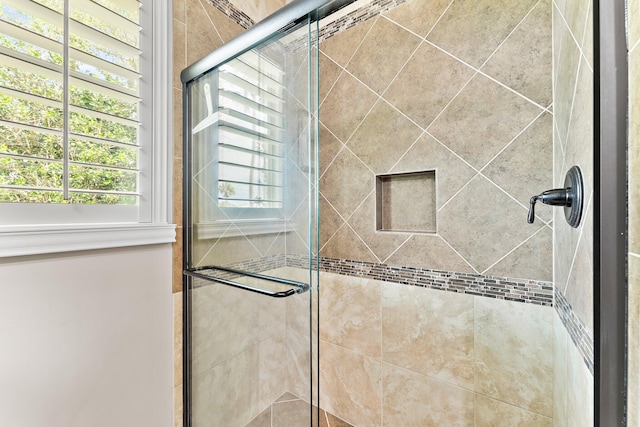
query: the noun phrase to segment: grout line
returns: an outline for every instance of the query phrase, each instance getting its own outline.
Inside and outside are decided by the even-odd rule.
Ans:
[[[506,89],[519,97],[527,101],[537,107],[543,110],[547,110],[547,108],[535,101],[531,99],[519,92],[491,76],[487,74],[483,71],[479,70],[478,73]]]
[[[463,59],[458,57],[454,54],[446,50],[433,42],[432,41],[425,38],[424,42],[430,45],[434,48],[445,54],[453,59],[458,62],[459,62],[469,68],[475,72],[479,72],[479,68],[474,66]]]
[[[429,30],[425,36],[424,39],[426,40],[427,38],[432,32],[444,17],[452,6],[454,4],[455,0],[451,0],[443,12],[438,18],[434,24]]]
[[[555,101],[556,90],[559,74],[559,61],[563,52],[563,40],[560,36],[554,17],[560,13],[555,1],[556,0],[552,0],[551,10],[552,22],[552,68],[552,96]],[[555,45],[556,36],[560,39],[556,50]]]
[[[346,223],[347,225],[347,219],[345,219],[341,213],[337,210],[322,193],[320,193],[322,197],[331,207],[338,215],[342,220],[343,221],[342,223],[327,240],[324,244],[320,249],[321,252],[327,245],[336,235],[344,226]],[[349,218],[353,215],[353,211],[349,217]]]
[[[378,14],[373,21],[370,27],[366,33],[362,38],[355,49],[351,55],[347,60],[343,68],[344,68],[345,71],[346,69],[350,63],[353,58],[359,50],[367,37],[380,18],[381,14]],[[363,21],[358,24],[354,25],[354,27],[358,25],[365,24],[363,23],[367,21]]]
[[[351,225],[348,221],[345,223],[358,238],[365,246],[374,257],[374,258],[380,265],[382,263],[377,255],[364,240],[356,231]]]
[[[441,141],[427,130],[423,131],[430,137],[432,138],[448,151],[477,173],[478,172],[479,172],[478,168],[477,168],[467,161]]]
[[[338,75],[331,85],[331,86],[327,91],[324,98],[320,100],[319,99],[318,110],[320,109],[340,78],[344,72],[344,68],[341,66],[334,60],[320,49],[319,51],[321,55],[322,55],[332,62],[341,69]],[[322,63],[322,56],[320,56],[320,63]],[[323,76],[320,70],[320,77]],[[323,79],[320,78],[320,82],[321,83]]]
[[[580,45],[581,51],[584,46],[585,48],[584,44],[586,39],[589,18],[592,13],[593,2],[589,1],[587,4],[587,9],[584,17],[582,18],[584,19],[583,24],[584,26],[582,30],[581,41]],[[585,58],[586,60],[586,56],[585,54]],[[584,52],[581,52],[582,53],[584,54]]]
[[[566,147],[564,146],[564,142],[562,139],[562,135],[559,133],[561,132],[558,126],[557,120],[553,119],[553,124],[554,140],[558,139],[557,144],[559,145],[560,149],[560,154],[561,154],[563,158],[563,160],[566,155]],[[554,166],[555,164],[555,158],[554,160]],[[562,163],[561,166],[563,165]],[[555,176],[554,179],[556,178]]]
[[[425,131],[421,131],[421,132],[418,136],[398,159],[388,170],[387,172],[389,173],[394,170],[395,167],[406,157],[409,152],[418,142],[425,135]]]
[[[562,293],[565,295],[568,289],[569,283],[575,264],[580,245],[583,239],[584,227],[585,223],[593,198],[593,190],[592,190],[587,203],[583,212],[583,217],[581,218],[582,224],[580,228],[579,233],[569,270],[564,284]]]
[[[523,128],[501,149],[477,172],[481,173],[490,166],[492,162],[493,162],[509,147],[521,136],[541,118],[546,111],[542,111],[536,116]]]
[[[388,255],[382,263],[383,264],[387,264],[388,260],[394,255],[412,239],[415,235],[416,234],[410,234],[405,240],[392,251],[392,253]]]
[[[489,56],[485,60],[478,68],[479,69],[483,68],[495,55],[506,42],[532,13],[535,8],[540,4],[542,0],[537,1],[531,8],[509,33]]]
[[[524,240],[518,244],[512,249],[493,264],[488,267],[483,271],[479,274],[486,275],[488,271],[510,255],[523,245],[545,229],[547,228],[546,224],[542,226],[532,234]]]
[[[292,91],[290,87],[285,87],[285,89],[287,93],[291,98],[294,101],[304,110],[309,114],[310,114],[308,106],[309,106],[309,102],[307,101],[306,103],[299,99],[299,97],[295,95],[294,91]],[[310,84],[310,83],[307,79],[306,84],[307,82],[307,88]],[[306,92],[301,95],[306,96]]]
[[[482,173],[480,171],[475,175],[448,200],[436,211],[439,212],[460,193],[463,189],[469,185],[472,180],[479,176],[485,179],[505,194],[523,208],[528,211],[529,207],[525,205],[504,189]],[[545,220],[537,215],[536,216],[537,219],[546,225],[547,225],[553,220]]]
[[[504,400],[498,399],[489,395],[481,393],[477,391],[473,391],[475,396],[480,396],[486,399],[488,399],[496,402],[500,402],[511,407],[520,409],[526,413],[534,414],[547,420],[552,423],[548,425],[553,425],[553,417],[550,417],[534,410],[530,407],[520,406],[508,401]],[[475,415],[479,411],[474,411]]]
[[[464,189],[478,176],[481,174],[475,168],[473,169],[477,172],[457,191],[446,201],[437,209],[437,212],[439,212],[448,204]]]
[[[440,239],[469,266],[476,274],[480,274],[478,269],[473,266],[464,256],[457,251],[457,249],[452,246],[444,237],[439,235]]]
[[[376,175],[374,171],[355,153],[352,151],[350,147],[348,147],[345,143],[344,149],[348,151],[363,165],[369,170],[371,174]],[[365,120],[361,121],[364,122],[364,121]]]
[[[379,104],[381,98],[376,94],[379,97],[373,103],[369,109],[363,117],[357,124],[353,129],[353,130],[346,139],[345,146],[348,148],[349,143],[354,136],[363,125],[366,120],[375,107]],[[375,91],[367,86],[357,78],[355,79],[366,87],[366,88],[375,93]],[[352,74],[345,70],[345,72],[355,78]],[[359,156],[355,156],[361,161]],[[351,149],[349,150],[355,155]],[[366,166],[370,169],[368,165]],[[367,164],[363,162],[365,165]]]
[[[492,184],[514,201],[528,212],[529,208],[530,207],[526,205],[521,202],[513,196],[500,186],[487,177],[483,174],[479,174],[486,179]],[[536,218],[545,224],[546,224],[550,221],[549,220],[545,220],[537,215],[536,214]]]
[[[384,89],[381,90],[379,94],[382,97],[392,85],[396,79],[405,68],[410,61],[416,54],[420,48],[424,43],[424,39],[418,35],[419,40],[420,40],[413,51],[409,55],[402,65],[400,66],[395,74],[391,79]],[[398,25],[392,21],[385,17],[383,17],[393,24]]]
[[[565,25],[566,29],[570,35],[581,54],[583,55],[584,53],[582,50],[581,43],[579,43],[571,29],[565,17],[561,11],[560,13],[560,9],[557,5],[555,1],[554,0],[554,4],[556,7],[558,15],[562,20],[562,21]]]
[[[422,41],[423,41],[424,37],[412,30],[408,28],[400,23],[385,15],[382,15],[382,19],[383,18],[398,26],[404,30],[417,37]]]
[[[385,90],[380,94],[361,81],[360,79],[345,68],[343,68],[343,73],[339,74],[341,78],[345,72],[365,87],[372,93],[378,97],[376,101],[346,140],[345,147],[381,99],[384,102],[420,129],[426,132],[444,113],[448,108],[468,86],[473,79],[479,74],[485,77],[537,107],[544,111],[548,111],[548,107],[543,106],[523,95],[483,72],[476,69],[470,65],[434,44],[427,40],[423,40],[428,44],[458,61],[475,71],[467,81],[446,105],[442,109],[430,123],[424,127],[417,123],[383,97],[386,91],[396,79],[399,73],[393,78]],[[441,142],[437,140],[443,145],[467,164],[467,162]],[[407,60],[400,70],[405,67],[409,60]],[[417,49],[411,54],[410,58],[414,55]],[[472,166],[474,170],[478,169]],[[421,43],[418,47],[422,46]],[[429,133],[430,136],[434,136]]]
[[[326,166],[324,170],[325,171],[322,171],[318,177],[318,182],[322,179],[330,168],[341,153],[342,151],[346,149],[346,145],[336,137],[336,139],[340,142],[341,146],[334,156]],[[326,126],[324,128],[328,129]],[[335,137],[335,135],[331,134]]]
[[[321,198],[325,200],[325,201],[337,214],[342,221],[342,222],[339,227],[335,230],[333,234],[327,238],[327,241],[320,248],[320,252],[326,246],[329,241],[333,238],[346,222],[346,220],[341,214],[329,201],[320,191]]]
[[[404,371],[427,378],[434,381],[445,385],[476,394],[473,389],[473,384],[469,384],[471,388],[464,387],[459,384],[454,382],[450,382],[434,376],[428,375],[412,369],[402,366],[386,360],[381,359],[380,362],[387,364]],[[473,380],[470,381],[473,382]]]
[[[199,2],[202,9],[202,10],[214,29],[216,33],[220,39],[223,43],[223,45],[226,41],[225,40],[219,32],[216,26],[207,11],[201,0]],[[186,26],[186,21],[185,24]]]
[[[570,132],[572,125],[574,121],[574,111],[576,104],[576,99],[581,76],[583,67],[585,61],[584,58],[580,57],[575,72],[575,81],[574,86],[572,91],[571,100],[568,118],[565,131],[566,139],[565,143],[568,145]]]

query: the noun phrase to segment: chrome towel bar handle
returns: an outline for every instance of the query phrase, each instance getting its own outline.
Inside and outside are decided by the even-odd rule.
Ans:
[[[276,298],[282,298],[297,294],[303,293],[309,290],[309,285],[305,283],[290,280],[256,273],[216,266],[206,266],[204,267],[199,267],[186,270],[183,273],[188,276],[210,281],[240,289]],[[216,271],[226,273],[233,276],[248,277],[282,285],[290,286],[290,289],[279,291],[266,289],[232,280],[224,277],[218,277],[219,275],[206,274],[206,272],[214,272]]]

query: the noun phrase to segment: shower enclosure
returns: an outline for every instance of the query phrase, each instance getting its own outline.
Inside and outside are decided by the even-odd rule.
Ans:
[[[314,426],[593,425],[599,362],[597,333],[602,314],[594,315],[594,222],[599,223],[598,187],[594,184],[593,123],[595,64],[592,44],[593,6],[588,0],[569,5],[545,0],[529,0],[498,7],[494,1],[294,1],[183,71],[184,148],[185,426]],[[529,202],[569,193],[565,176],[570,169],[584,178],[581,215],[568,224],[562,208],[539,204],[527,219]]]

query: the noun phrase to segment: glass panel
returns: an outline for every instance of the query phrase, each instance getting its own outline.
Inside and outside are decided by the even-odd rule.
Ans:
[[[312,281],[311,228],[313,224],[309,188],[316,188],[317,176],[308,156],[315,144],[309,125],[314,109],[309,100],[309,25],[304,23],[276,35],[271,40],[235,58],[188,84],[189,119],[187,137],[190,143],[190,160],[187,164],[191,215],[188,267],[196,273],[211,277],[212,266],[225,267],[308,284]],[[312,355],[318,355],[312,341],[312,317],[317,320],[317,311],[310,311],[314,289],[278,299],[195,277],[190,277],[190,379],[192,395],[190,413],[192,426],[244,426],[271,417],[272,411],[285,410],[290,416],[285,425],[292,427],[310,426],[313,408],[317,408],[317,393],[311,393],[312,384],[317,384],[312,375]],[[273,291],[273,283],[235,275],[229,280]],[[292,289],[279,284],[276,289]]]

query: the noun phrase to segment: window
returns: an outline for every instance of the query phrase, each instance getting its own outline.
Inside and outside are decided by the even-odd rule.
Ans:
[[[192,134],[195,149],[200,150],[195,180],[208,197],[200,197],[201,203],[197,228],[199,238],[219,237],[224,231],[226,237],[234,234],[227,229],[230,222],[236,226],[231,229],[247,234],[270,233],[283,230],[286,223],[283,217],[284,197],[285,139],[285,94],[284,71],[276,62],[257,50],[251,50],[224,64],[192,86],[193,123]],[[209,188],[215,188],[218,192],[208,192]]]
[[[284,129],[284,73],[278,65],[256,52],[250,51],[240,57],[221,66],[219,70],[218,91],[219,114],[218,127],[218,198],[220,207],[279,209],[283,207]]]
[[[59,230],[69,240],[69,229],[113,229],[115,223],[120,230],[135,229],[142,237],[142,230],[162,229],[162,237],[154,236],[149,243],[172,240],[167,232],[168,144],[171,101],[170,95],[169,36],[166,30],[170,25],[168,0],[0,0],[0,232],[4,235],[46,230]],[[126,244],[145,243],[145,239],[120,238]],[[118,246],[115,234],[105,246]],[[164,29],[152,34],[153,27]]]

